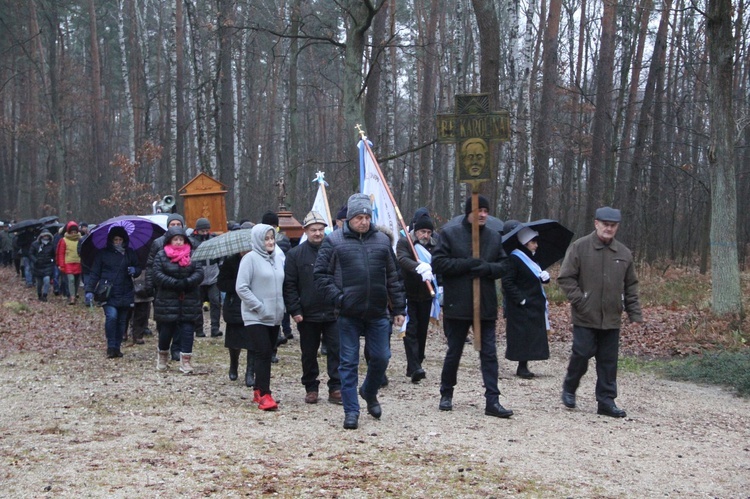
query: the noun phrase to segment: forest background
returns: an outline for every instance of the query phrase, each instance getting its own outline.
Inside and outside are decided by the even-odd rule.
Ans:
[[[623,209],[624,221],[618,236],[644,262],[666,260],[713,269],[714,311],[741,313],[740,270],[746,268],[750,238],[750,67],[747,0],[508,0],[234,0],[158,2],[154,0],[0,0],[0,218],[19,219],[53,215],[95,222],[124,212],[149,213],[153,201],[174,193],[200,171],[228,186],[227,218],[257,220],[264,211],[277,208],[275,182],[285,179],[288,205],[300,220],[310,207],[316,191],[315,172],[324,170],[333,211],[358,189],[357,124],[363,125],[404,216],[425,205],[439,222],[461,212],[466,189],[455,181],[455,147],[436,143],[436,114],[453,111],[455,94],[488,92],[492,110],[506,109],[510,115],[510,140],[493,146],[494,181],[482,185],[500,219],[556,218],[581,236],[591,230],[593,209],[606,203]]]

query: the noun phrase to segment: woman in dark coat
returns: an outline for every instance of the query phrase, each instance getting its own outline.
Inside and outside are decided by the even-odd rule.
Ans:
[[[139,261],[135,251],[128,247],[129,243],[129,237],[125,229],[121,226],[114,226],[108,231],[106,248],[97,252],[86,285],[86,300],[90,302],[98,284],[107,282],[112,285],[111,291],[106,301],[101,304],[105,315],[105,331],[107,342],[107,358],[113,358],[123,357],[120,349],[130,312],[134,303],[134,292],[133,277],[137,277],[141,272]]]
[[[38,297],[39,301],[47,301],[51,279],[54,274],[55,267],[55,248],[52,242],[52,235],[47,229],[43,229],[34,243],[32,243],[29,254],[32,266],[32,273],[36,281]]]
[[[243,349],[248,351],[247,364],[245,375],[245,383],[248,388],[254,386],[254,360],[251,350],[251,338],[245,329],[241,311],[241,300],[235,290],[237,276],[241,259],[246,253],[228,256],[221,265],[217,283],[219,290],[226,293],[222,306],[223,310],[223,318],[226,323],[225,347],[229,350],[230,363],[229,370],[229,379],[233,381],[238,378],[239,357]]]
[[[186,374],[193,373],[192,361],[193,336],[195,324],[202,312],[202,305],[199,287],[203,279],[203,267],[191,259],[192,246],[190,241],[182,227],[170,227],[164,239],[164,247],[155,255],[153,267],[153,280],[156,290],[153,306],[154,310],[154,319],[159,326],[157,370],[166,370],[170,355],[169,351],[172,338],[179,335],[181,348],[180,359],[180,371]]]
[[[534,255],[538,247],[537,232],[525,226],[516,235],[517,246],[503,264],[502,283],[504,298],[504,313],[506,320],[506,335],[507,345],[505,357],[509,360],[518,362],[517,376],[527,379],[533,378],[534,374],[528,368],[528,360],[545,360],[549,358],[549,347],[547,333],[549,328],[546,296],[542,284],[549,282],[549,274],[541,269],[534,259]]]

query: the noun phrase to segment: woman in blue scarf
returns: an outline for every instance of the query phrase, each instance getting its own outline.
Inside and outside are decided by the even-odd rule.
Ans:
[[[527,380],[536,376],[528,369],[528,362],[534,360],[545,360],[549,358],[549,347],[547,335],[549,325],[546,295],[542,284],[550,282],[549,274],[536,263],[534,256],[538,248],[538,232],[524,226],[516,235],[517,245],[503,265],[502,283],[504,298],[504,313],[506,320],[506,359],[519,362],[516,375]]]

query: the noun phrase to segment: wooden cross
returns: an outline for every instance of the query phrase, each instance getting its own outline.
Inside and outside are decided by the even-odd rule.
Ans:
[[[482,182],[494,180],[494,164],[491,153],[492,150],[488,143],[497,140],[508,141],[510,133],[509,113],[505,110],[493,113],[489,109],[489,94],[459,94],[455,96],[455,114],[437,114],[438,142],[456,144],[458,149],[456,156],[456,171],[459,182],[469,183],[472,190],[472,257],[480,258],[478,214],[479,186]],[[473,343],[476,351],[481,351],[480,282],[480,278],[474,278],[473,283]]]

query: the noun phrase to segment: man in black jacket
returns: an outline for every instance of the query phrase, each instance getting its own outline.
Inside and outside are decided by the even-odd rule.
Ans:
[[[495,329],[498,305],[495,284],[501,273],[501,262],[506,256],[502,246],[500,233],[485,227],[489,211],[489,201],[480,194],[478,205],[478,217],[480,244],[480,258],[472,258],[472,224],[473,216],[471,196],[466,201],[464,219],[458,224],[447,227],[442,230],[439,243],[433,254],[432,267],[435,273],[441,275],[444,290],[443,321],[448,347],[441,375],[440,399],[439,410],[452,411],[453,390],[457,382],[457,373],[466,338],[473,321],[473,278],[480,278],[480,294],[481,339],[480,362],[486,397],[485,415],[504,418],[512,417],[513,411],[506,409],[499,403],[498,366]]]
[[[334,306],[324,300],[322,295],[315,288],[313,270],[320,246],[325,236],[326,222],[318,212],[310,211],[304,219],[303,225],[307,239],[288,252],[286,257],[283,293],[286,310],[297,325],[300,340],[302,371],[301,381],[306,390],[305,402],[309,404],[318,403],[319,376],[320,372],[317,357],[317,351],[323,338],[328,347],[327,352],[327,362],[329,402],[341,405],[341,380],[338,372],[339,362],[339,341]]]
[[[393,324],[400,328],[404,321],[405,301],[403,286],[389,237],[372,226],[372,203],[366,194],[353,194],[348,201],[348,220],[341,230],[334,231],[324,239],[315,263],[314,274],[316,288],[327,303],[334,305],[338,313],[341,389],[345,415],[344,429],[354,429],[358,428],[359,406],[357,394],[360,336],[365,336],[365,345],[370,357],[366,377],[358,392],[366,402],[368,413],[375,418],[380,418],[382,411],[376,394],[383,382],[391,354],[389,340],[391,328],[390,315],[393,314]]]
[[[424,212],[416,214],[408,236],[412,241],[416,251],[422,252],[423,257],[416,258],[406,237],[401,237],[397,244],[397,258],[403,273],[408,307],[407,306],[408,320],[403,341],[407,364],[406,376],[410,378],[413,383],[417,383],[427,376],[421,364],[425,357],[426,341],[433,299],[426,283],[433,282],[430,256],[434,249],[437,241],[433,236],[434,224],[424,208],[420,208]]]

